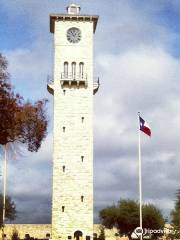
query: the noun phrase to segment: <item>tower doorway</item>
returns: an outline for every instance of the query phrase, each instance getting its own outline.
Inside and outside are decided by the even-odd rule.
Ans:
[[[84,234],[80,231],[78,230],[74,232],[74,237],[76,240],[80,240],[80,237],[84,236],[82,235]]]

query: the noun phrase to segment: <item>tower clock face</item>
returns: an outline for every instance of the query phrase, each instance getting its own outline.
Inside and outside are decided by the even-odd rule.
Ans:
[[[71,43],[78,43],[81,39],[81,33],[80,29],[74,27],[67,30],[67,40]]]

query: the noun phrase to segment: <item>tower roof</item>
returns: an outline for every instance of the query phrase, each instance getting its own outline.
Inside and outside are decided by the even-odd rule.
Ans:
[[[84,15],[80,14],[80,10],[81,10],[80,6],[75,4],[71,4],[66,8],[67,12],[66,14],[50,14],[50,32],[53,33],[54,33],[54,22],[57,21],[83,21],[81,22],[89,21],[93,21],[94,29],[93,29],[95,33],[98,17],[97,15]]]
[[[50,32],[53,33],[54,33],[54,26],[55,21],[83,21],[81,22],[89,21],[93,21],[94,25],[94,32],[95,32],[97,24],[97,23],[99,16],[95,15],[81,15],[77,14],[79,15],[69,14],[50,14]]]

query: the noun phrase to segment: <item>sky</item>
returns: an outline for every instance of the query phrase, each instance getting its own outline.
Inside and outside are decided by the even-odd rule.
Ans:
[[[176,190],[180,187],[180,70],[180,0],[174,0],[81,0],[72,2],[80,5],[82,14],[100,15],[94,39],[94,75],[100,78],[100,88],[94,99],[94,221],[98,223],[98,213],[101,208],[117,203],[121,199],[128,198],[138,200],[138,124],[137,113],[141,111],[141,116],[148,122],[152,130],[152,138],[141,133],[142,151],[142,159],[143,203],[153,203],[161,209],[166,218],[174,206]],[[0,0],[0,52],[7,57],[9,64],[9,71],[11,75],[11,81],[17,91],[27,99],[33,101],[43,98],[48,98],[49,102],[47,106],[49,123],[48,134],[38,153],[30,153],[21,148],[15,156],[9,156],[8,163],[8,179],[7,191],[16,203],[18,214],[15,223],[51,223],[52,148],[52,135],[53,98],[47,91],[46,86],[47,76],[52,74],[53,53],[52,44],[53,36],[49,31],[49,13],[64,13],[66,8],[72,1],[58,0]],[[2,158],[1,160],[1,176],[2,174]],[[0,181],[2,186],[2,175]]]

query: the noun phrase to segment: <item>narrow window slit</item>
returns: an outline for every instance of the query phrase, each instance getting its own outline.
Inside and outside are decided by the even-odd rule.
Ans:
[[[65,210],[65,206],[62,206],[62,212],[66,211]]]
[[[64,127],[63,127],[63,131],[64,133],[66,128]]]
[[[81,202],[85,201],[84,200],[84,196],[81,196]]]
[[[84,117],[81,118],[82,124],[84,121]]]
[[[65,95],[66,94],[66,90],[63,90],[63,94]]]
[[[65,166],[62,167],[63,171],[64,173],[65,171]]]
[[[83,163],[84,159],[84,156],[81,156],[81,160]]]

